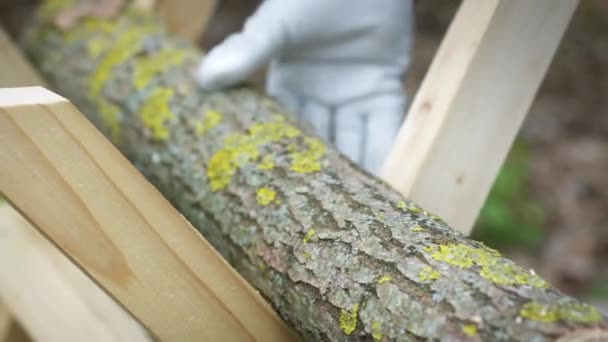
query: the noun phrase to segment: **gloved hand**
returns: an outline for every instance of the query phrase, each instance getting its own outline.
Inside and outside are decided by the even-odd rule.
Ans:
[[[406,100],[400,78],[408,66],[412,32],[412,0],[266,0],[247,21],[243,31],[232,35],[209,53],[200,65],[197,76],[202,87],[211,90],[227,87],[247,78],[263,65],[270,62],[267,84],[268,93],[313,126],[319,135],[335,145],[343,153],[373,173],[378,173],[402,122]]]

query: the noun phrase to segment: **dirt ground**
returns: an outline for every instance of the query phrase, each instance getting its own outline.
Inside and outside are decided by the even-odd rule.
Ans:
[[[520,263],[535,270],[566,293],[589,300],[608,312],[608,59],[608,2],[601,0],[584,0],[574,17],[518,138],[517,146],[526,146],[526,156],[517,160],[510,158],[499,177],[501,183],[512,184],[514,165],[519,162],[525,171],[520,182],[525,191],[512,196],[491,196],[485,213],[490,213],[490,204],[500,207],[510,224],[509,235],[538,236],[540,243],[535,244],[519,243],[514,238],[510,244],[481,218],[474,235],[492,244]],[[427,0],[416,2],[416,33],[412,64],[406,78],[406,91],[413,95],[420,84],[445,31],[458,7],[459,1]],[[223,0],[202,41],[202,46],[208,49],[222,40],[227,34],[240,28],[244,18],[254,10],[260,1],[254,0]],[[539,216],[530,211],[517,209],[534,204]],[[254,78],[258,85],[263,79],[263,71]],[[530,216],[538,216],[534,221]]]

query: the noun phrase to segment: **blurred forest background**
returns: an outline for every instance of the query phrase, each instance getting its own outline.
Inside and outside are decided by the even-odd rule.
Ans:
[[[590,301],[608,314],[608,38],[608,0],[582,0],[540,90],[537,98],[486,203],[474,231],[474,237],[501,251],[521,264],[533,269],[565,293]],[[416,33],[412,64],[405,78],[407,92],[413,97],[422,80],[460,1],[426,0],[416,2]],[[258,6],[260,0],[221,0],[216,13],[201,41],[201,46],[207,51],[229,34],[240,29],[244,21]],[[260,72],[252,81],[262,87],[264,73]]]

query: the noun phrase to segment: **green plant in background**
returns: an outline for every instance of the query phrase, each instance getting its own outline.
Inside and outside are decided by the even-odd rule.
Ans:
[[[604,276],[600,276],[596,279],[590,281],[589,287],[584,290],[579,296],[579,297],[588,302],[597,306],[604,315],[608,315],[608,278],[606,274],[602,275]]]
[[[608,278],[601,278],[593,283],[591,287],[587,296],[592,299],[608,299]]]
[[[531,151],[525,142],[518,140],[513,146],[499,174],[477,221],[472,237],[490,246],[500,250],[519,248],[533,248],[538,246],[542,243],[544,236],[543,226],[544,220],[544,210],[538,201],[534,199],[529,189],[529,166],[531,158]]]

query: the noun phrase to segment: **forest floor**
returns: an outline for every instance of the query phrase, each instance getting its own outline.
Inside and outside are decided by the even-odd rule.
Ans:
[[[509,157],[500,174],[476,225],[474,237],[500,250],[521,264],[533,269],[565,293],[591,301],[608,314],[608,39],[608,2],[601,0],[587,0],[582,2],[574,17]],[[409,94],[414,95],[458,6],[459,1],[426,0],[416,2],[416,34],[411,66],[406,77],[406,89]],[[239,29],[244,19],[258,4],[258,0],[223,0],[202,42],[203,47],[207,49],[217,43],[229,33]],[[254,79],[261,85],[263,72]]]

